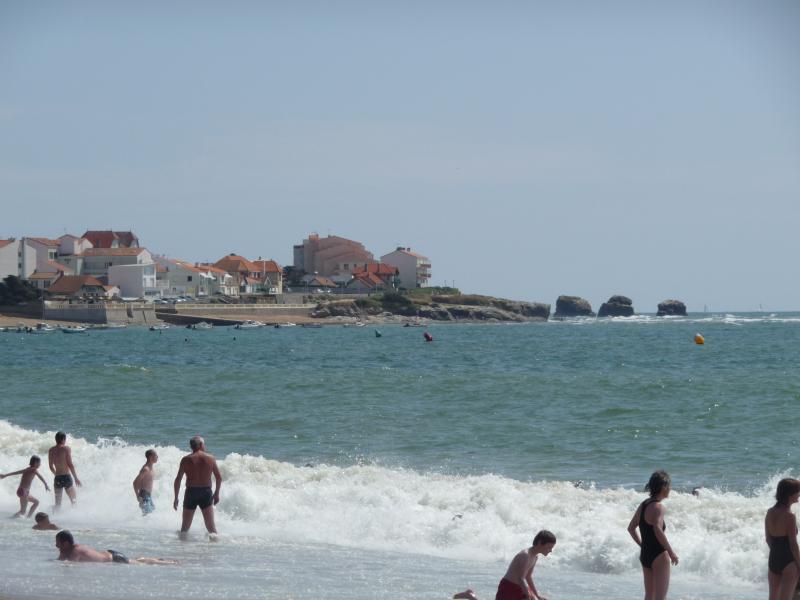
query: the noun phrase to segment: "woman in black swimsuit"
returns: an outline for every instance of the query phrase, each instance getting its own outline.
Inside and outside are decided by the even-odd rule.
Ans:
[[[666,600],[670,576],[670,563],[677,566],[679,559],[673,551],[665,535],[664,511],[661,501],[669,496],[671,488],[671,479],[665,471],[657,471],[652,474],[645,489],[651,496],[639,505],[628,526],[628,533],[641,548],[640,555],[644,578],[645,600]]]
[[[800,552],[798,548],[796,519],[790,508],[792,504],[797,503],[800,496],[800,482],[796,479],[785,478],[778,483],[776,495],[776,504],[766,512],[765,527],[766,540],[769,547],[768,578],[770,600],[788,600],[793,598],[794,593],[800,573]]]

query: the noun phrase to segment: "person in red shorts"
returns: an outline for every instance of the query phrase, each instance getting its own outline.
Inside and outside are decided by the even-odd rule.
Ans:
[[[531,547],[522,550],[511,561],[506,573],[500,581],[495,598],[495,600],[548,600],[539,593],[534,584],[532,577],[532,573],[538,559],[539,555],[549,555],[556,543],[556,537],[551,531],[541,530],[534,538]],[[479,600],[472,589],[468,589],[453,596],[454,599]]]

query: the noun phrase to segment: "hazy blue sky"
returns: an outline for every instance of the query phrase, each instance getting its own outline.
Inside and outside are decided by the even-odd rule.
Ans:
[[[800,1],[645,2],[38,2],[6,0],[0,4],[0,236],[80,234],[87,229],[132,229],[151,251],[189,260],[215,260],[230,252],[292,263],[291,247],[313,230],[361,240],[377,257],[402,243],[432,258],[433,283],[455,282],[462,290],[553,303],[560,293],[585,296],[596,308],[612,293],[629,295],[639,311],[650,312],[662,298],[679,297],[695,310],[800,309]]]

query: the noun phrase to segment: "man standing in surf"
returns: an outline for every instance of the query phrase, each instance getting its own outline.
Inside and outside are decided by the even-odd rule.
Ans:
[[[81,482],[77,475],[72,459],[70,447],[66,445],[67,434],[59,430],[55,436],[56,445],[50,448],[48,454],[49,468],[53,472],[54,476],[55,509],[60,509],[63,491],[65,490],[73,506],[76,502],[76,493],[73,485],[82,486]]]
[[[182,477],[186,474],[186,486],[183,505],[181,533],[186,533],[190,529],[196,509],[200,507],[207,531],[211,534],[216,534],[214,515],[214,505],[218,504],[222,478],[215,459],[212,455],[206,452],[203,437],[195,436],[190,439],[190,446],[192,453],[182,458],[177,475],[174,482],[174,510],[178,509],[178,500]],[[215,488],[213,494],[211,488],[211,477],[213,473],[215,481]]]

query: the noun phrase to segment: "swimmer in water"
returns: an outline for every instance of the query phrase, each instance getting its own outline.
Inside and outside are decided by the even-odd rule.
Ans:
[[[59,530],[60,528],[55,524],[50,521],[47,513],[42,512],[38,512],[34,518],[36,523],[31,529],[38,530]]]
[[[67,530],[61,530],[55,537],[55,544],[59,551],[58,560],[76,562],[92,562],[105,563],[109,562],[125,564],[168,565],[178,565],[178,561],[167,559],[144,557],[139,557],[135,559],[129,559],[123,554],[114,550],[99,551],[82,544],[75,544],[73,535]]]
[[[20,505],[20,509],[13,517],[19,517],[24,516],[29,502],[31,506],[27,516],[31,517],[39,504],[38,500],[30,494],[30,490],[34,477],[38,477],[44,485],[47,492],[50,489],[43,477],[39,474],[38,469],[41,464],[41,459],[37,456],[31,456],[28,468],[6,474],[0,475],[0,479],[3,478],[16,475],[21,475],[20,483],[17,489],[16,494],[19,499]]]
[[[155,507],[152,498],[154,471],[154,466],[158,459],[158,455],[154,449],[150,449],[145,452],[146,462],[142,467],[133,482],[133,487],[136,498],[143,515],[147,515],[155,510]]]

